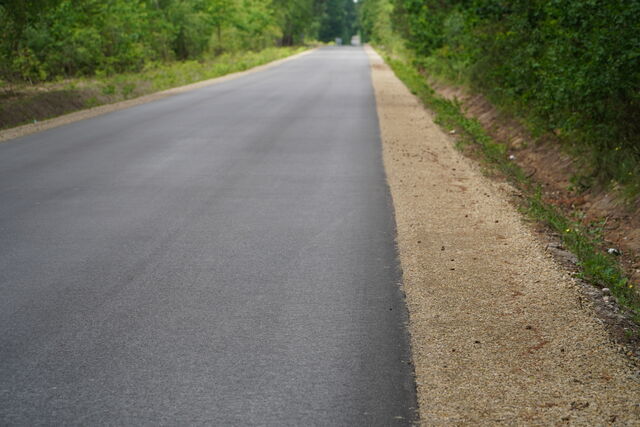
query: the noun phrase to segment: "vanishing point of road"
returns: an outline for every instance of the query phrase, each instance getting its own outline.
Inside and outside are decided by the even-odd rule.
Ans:
[[[382,164],[378,124],[367,56],[361,48],[324,48],[268,69],[168,98],[67,125],[0,144],[0,425],[76,424],[143,425],[149,424],[268,425],[404,425],[414,421],[415,395],[399,266],[396,253],[393,209]]]

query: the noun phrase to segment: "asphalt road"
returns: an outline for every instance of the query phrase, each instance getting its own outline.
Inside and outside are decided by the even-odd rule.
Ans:
[[[406,326],[407,316],[399,284],[401,277],[396,253],[393,211],[381,160],[379,131],[366,54],[359,48],[325,48],[281,65],[237,79],[0,144],[0,425],[60,424],[373,425],[408,424],[414,417],[415,395]]]

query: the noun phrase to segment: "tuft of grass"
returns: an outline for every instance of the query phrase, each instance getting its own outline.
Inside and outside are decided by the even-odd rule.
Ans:
[[[505,176],[523,192],[527,205],[526,212],[529,217],[545,224],[559,234],[566,248],[576,255],[579,261],[580,275],[586,280],[599,287],[608,287],[616,298],[619,304],[629,309],[633,315],[635,321],[640,323],[640,299],[634,290],[633,285],[624,274],[616,258],[598,249],[599,233],[584,228],[577,222],[566,217],[552,205],[545,202],[539,187],[535,187],[520,167],[508,159],[506,146],[494,140],[477,120],[466,117],[458,103],[450,101],[438,95],[429,85],[425,77],[410,63],[397,57],[391,57],[383,52],[383,56],[398,78],[430,109],[435,113],[436,121],[439,125],[448,130],[456,130],[460,138],[458,143],[460,148],[472,144],[478,148],[487,164]]]

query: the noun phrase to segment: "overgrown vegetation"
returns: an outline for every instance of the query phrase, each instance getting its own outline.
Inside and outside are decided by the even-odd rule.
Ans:
[[[467,118],[461,110],[459,105],[436,94],[415,65],[401,58],[386,55],[385,59],[395,73],[424,104],[436,113],[436,122],[447,129],[456,130],[459,136],[459,144],[463,145],[473,144],[480,149],[488,164],[500,171],[522,190],[526,198],[526,211],[529,216],[548,225],[561,237],[565,246],[578,257],[581,273],[584,278],[601,287],[608,287],[619,303],[632,311],[636,322],[640,322],[640,299],[630,283],[621,270],[615,257],[599,250],[600,236],[591,229],[586,228],[562,215],[557,209],[544,201],[539,188],[535,188],[520,168],[508,158],[505,146],[497,142],[491,137],[477,120]]]
[[[457,82],[462,82],[487,95],[497,104],[515,111],[541,134],[552,133],[582,162],[579,176],[576,180],[589,186],[623,187],[629,200],[640,195],[640,109],[640,0],[516,0],[512,1],[500,0],[363,0],[359,9],[364,35],[379,45],[398,48],[398,39],[403,40],[411,53],[412,63],[421,69]]]
[[[248,50],[257,51],[270,47],[300,45],[306,40],[320,37],[327,41],[340,37],[350,38],[354,31],[355,11],[351,0],[60,0],[0,0],[0,25],[4,35],[0,39],[0,78],[12,82],[20,81],[37,82],[82,76],[101,76],[127,72],[138,72],[153,64],[190,60],[201,60],[222,54]]]

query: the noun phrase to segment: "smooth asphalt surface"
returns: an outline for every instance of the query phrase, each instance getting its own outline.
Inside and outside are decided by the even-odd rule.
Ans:
[[[393,210],[381,160],[379,132],[367,57],[361,47],[325,48],[276,67],[241,78],[0,144],[0,425],[203,425],[404,425],[414,420],[415,390],[406,329],[407,316],[400,287],[401,275],[396,255]]]

